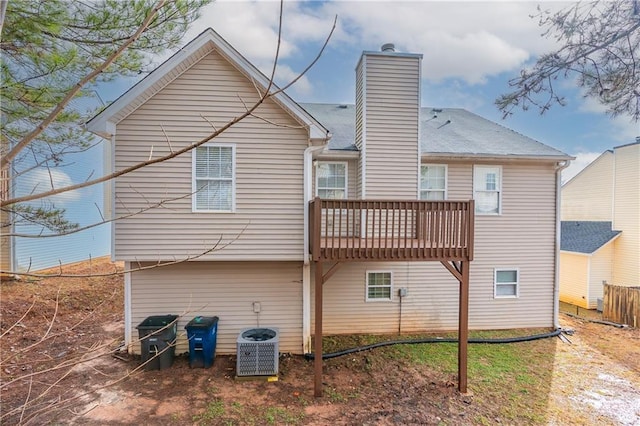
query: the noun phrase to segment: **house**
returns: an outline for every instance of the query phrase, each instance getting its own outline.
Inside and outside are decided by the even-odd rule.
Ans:
[[[562,187],[562,236],[560,260],[560,300],[589,309],[597,309],[597,300],[603,297],[603,283],[625,286],[639,286],[640,267],[640,140],[634,143],[616,147],[606,151]]]
[[[14,213],[14,206],[8,206],[0,211],[0,270],[8,276],[35,272],[109,254],[108,230],[106,225],[98,226],[101,222],[102,187],[96,186],[21,203],[22,207],[42,208],[47,211],[53,208],[65,210],[64,219],[85,229],[79,232],[57,235],[55,231],[29,219],[29,215]],[[58,157],[61,161],[54,167],[50,167],[43,159],[51,155],[40,151],[35,154],[29,150],[23,150],[0,175],[0,197],[5,200],[46,192],[54,188],[59,188],[86,180],[88,176],[101,173],[100,146],[88,148],[81,152],[62,152]],[[78,102],[73,102],[71,108],[79,114],[86,114],[90,107],[86,106],[81,109]]]
[[[280,352],[310,352],[313,329],[329,334],[352,333],[403,333],[463,329],[465,319],[470,329],[504,329],[557,326],[557,275],[560,171],[572,157],[462,109],[421,107],[420,90],[422,55],[397,52],[387,44],[384,51],[363,52],[356,69],[356,105],[298,104],[282,92],[267,101],[252,115],[190,153],[119,176],[110,191],[112,217],[141,213],[114,222],[112,255],[128,269],[139,269],[125,276],[126,342],[133,343],[135,328],[146,316],[167,313],[182,314],[180,329],[195,314],[219,315],[217,352],[233,354],[239,329],[260,324],[280,327]],[[110,140],[109,169],[117,170],[171,153],[197,141],[240,114],[255,101],[268,79],[214,31],[209,28],[90,121],[88,129]],[[189,258],[194,260],[156,268],[139,268]],[[178,352],[187,350],[186,338],[179,339]],[[166,199],[161,208],[147,208]]]
[[[0,270],[5,271],[13,271],[15,262],[13,246],[14,248],[13,238],[11,235],[13,232],[13,227],[9,213],[0,208]],[[9,169],[0,171],[0,197],[4,200],[10,198],[10,178]],[[0,276],[5,279],[5,273]],[[9,274],[6,275],[8,278]]]

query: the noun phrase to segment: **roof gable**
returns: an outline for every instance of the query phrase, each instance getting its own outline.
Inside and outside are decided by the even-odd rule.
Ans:
[[[116,125],[152,97],[212,51],[217,51],[239,71],[259,87],[266,88],[270,80],[212,29],[208,28],[198,36],[182,48],[121,96],[86,123],[87,129],[106,138],[114,134]],[[321,124],[294,101],[285,92],[280,92],[271,98],[301,124],[308,128],[311,139],[327,140],[329,132]],[[273,89],[279,89],[274,84]]]
[[[591,254],[616,238],[622,231],[612,230],[612,222],[602,221],[561,221],[561,250],[587,254]]]

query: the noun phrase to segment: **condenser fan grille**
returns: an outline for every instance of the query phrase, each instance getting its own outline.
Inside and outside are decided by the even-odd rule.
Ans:
[[[274,328],[253,328],[241,330],[237,342],[237,376],[250,376],[277,375],[278,371],[279,339],[278,329]]]

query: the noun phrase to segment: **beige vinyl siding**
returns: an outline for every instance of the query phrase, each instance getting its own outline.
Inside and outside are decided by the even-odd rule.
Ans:
[[[621,235],[615,240],[615,260],[612,284],[627,286],[640,286],[640,280],[640,142],[632,145],[623,146],[615,149],[615,183],[613,228],[622,231]]]
[[[516,163],[490,164],[502,165],[503,181],[502,215],[496,216],[476,216],[475,258],[470,267],[470,301],[469,320],[471,329],[499,329],[553,326],[553,299],[555,258],[555,172],[553,164]],[[399,301],[397,295],[398,288],[407,286],[409,294],[403,301],[403,332],[427,330],[456,329],[458,322],[458,283],[440,263],[384,263],[343,263],[338,272],[324,284],[324,329],[326,334],[337,334],[353,332],[397,332],[399,323]],[[365,303],[365,273],[366,269],[380,271],[393,270],[393,300],[388,302]],[[448,162],[448,199],[471,199],[473,192],[472,183],[473,163]],[[494,299],[494,268],[511,268],[519,270],[519,298]]]
[[[135,343],[138,336],[136,328],[147,316],[171,314],[181,315],[178,324],[178,344],[176,353],[188,352],[184,326],[196,315],[219,316],[217,342],[217,354],[235,354],[237,335],[242,328],[257,326],[271,326],[280,328],[280,352],[302,353],[302,264],[298,262],[190,262],[131,273],[131,323],[127,325],[131,330],[134,341],[132,348],[136,353],[140,353],[140,345]],[[253,312],[253,302],[260,302],[261,308],[259,315]]]
[[[440,263],[394,262],[357,262],[343,264],[340,268],[324,285],[324,306],[323,329],[325,334],[378,333],[396,333],[400,330],[405,333],[427,330],[442,330],[453,329],[457,327],[458,310],[457,305],[458,283]],[[392,301],[366,302],[366,271],[393,272]],[[403,287],[408,289],[408,296],[402,300],[402,319],[400,319],[400,300],[398,296],[398,289]],[[312,319],[316,318],[312,311]],[[315,305],[312,300],[312,310]]]
[[[223,260],[302,260],[303,230],[303,153],[308,144],[308,133],[275,103],[268,101],[255,112],[263,119],[249,117],[215,138],[214,143],[234,144],[236,148],[236,209],[234,213],[192,213],[192,154],[186,154],[160,164],[149,166],[118,178],[116,182],[116,215],[124,215],[144,209],[163,200],[176,199],[164,205],[115,223],[115,257],[119,260],[152,260],[180,258],[197,255],[213,247],[219,248],[201,259]],[[161,156],[204,138],[213,131],[212,125],[219,127],[246,111],[243,102],[249,106],[257,97],[254,85],[218,54],[212,52],[185,72],[117,125],[115,168],[120,169],[144,160]],[[280,125],[268,124],[264,119]]]
[[[178,77],[192,66],[197,63],[211,51],[211,45],[204,45],[198,49],[178,64],[169,72],[160,79],[150,86],[132,102],[125,106],[113,116],[113,121],[117,122],[128,116],[130,114],[142,104],[148,100],[153,94],[170,83]]]
[[[366,117],[366,113],[364,101],[364,93],[366,86],[366,80],[364,74],[366,70],[366,65],[362,57],[356,69],[356,111],[355,134],[355,144],[358,150],[362,152],[365,134],[364,129],[365,129],[364,125]]]
[[[604,287],[603,282],[605,281],[610,284],[612,283],[613,272],[614,244],[608,243],[593,254],[590,260],[590,273],[588,301],[588,309],[595,309],[597,306],[597,299],[603,297]]]
[[[588,303],[588,289],[590,261],[590,256],[570,253],[568,252],[560,252],[560,301],[585,308],[589,308]]]
[[[561,195],[562,221],[612,221],[612,216],[614,159],[613,153],[606,151],[561,188]]]
[[[418,191],[418,154],[420,66],[420,58],[416,56],[405,56],[364,53],[362,60],[367,79],[362,101],[366,110],[365,131],[365,198],[374,199],[416,199]]]

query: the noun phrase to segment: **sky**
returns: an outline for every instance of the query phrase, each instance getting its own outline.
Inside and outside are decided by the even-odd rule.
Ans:
[[[466,109],[576,157],[572,165],[562,177],[565,181],[606,150],[616,146],[634,142],[640,131],[640,125],[624,117],[613,119],[604,114],[604,109],[593,100],[584,98],[571,79],[558,82],[560,90],[566,97],[567,107],[556,106],[543,116],[533,109],[526,111],[519,110],[505,120],[493,102],[501,94],[509,91],[508,80],[517,76],[521,68],[533,63],[539,55],[555,48],[554,40],[541,37],[542,31],[536,17],[538,4],[544,10],[558,10],[568,4],[557,2],[497,1],[493,2],[423,1],[400,2],[366,1],[305,2],[301,1],[285,2],[283,17],[282,39],[278,68],[278,83],[286,83],[304,69],[317,54],[337,17],[336,29],[319,61],[288,93],[297,102],[355,103],[355,67],[362,51],[379,50],[383,43],[394,43],[397,51],[423,54],[422,73],[422,105],[432,107],[457,107]],[[215,30],[243,55],[266,74],[271,70],[276,49],[279,1],[231,1],[219,0],[203,9],[201,18],[194,23],[185,37],[185,43],[209,27]]]

